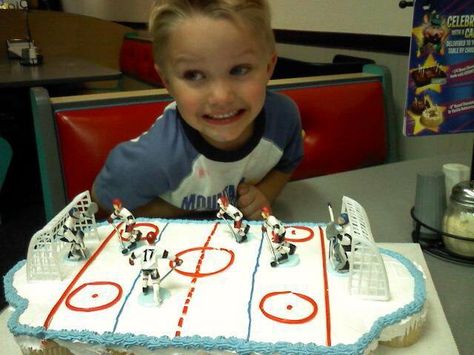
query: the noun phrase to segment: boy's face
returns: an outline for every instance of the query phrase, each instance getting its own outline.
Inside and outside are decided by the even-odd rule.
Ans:
[[[253,123],[264,104],[266,85],[272,74],[276,61],[276,54],[271,52],[262,44],[262,40],[253,33],[248,28],[223,19],[213,19],[202,16],[195,16],[177,24],[170,36],[163,67],[157,68],[167,88],[176,101],[180,112],[184,120],[201,134],[207,142],[219,149],[230,150],[241,147],[253,134]]]

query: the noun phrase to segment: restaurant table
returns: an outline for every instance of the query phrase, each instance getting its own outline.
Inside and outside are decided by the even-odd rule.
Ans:
[[[412,242],[412,232],[415,226],[409,212],[414,204],[417,173],[435,171],[441,171],[443,163],[455,163],[471,164],[471,152],[437,156],[429,158],[404,161],[303,180],[288,183],[275,203],[273,209],[275,215],[287,222],[308,221],[320,222],[329,221],[327,202],[330,202],[335,212],[340,211],[342,196],[345,195],[359,202],[367,212],[373,236],[376,242],[403,243]],[[474,354],[474,270],[472,266],[458,264],[424,253],[425,258],[455,340],[461,354]],[[453,354],[435,349],[430,354]]]
[[[444,354],[448,355],[458,354],[457,348],[449,327],[439,299],[432,281],[429,270],[426,264],[419,246],[413,243],[381,243],[380,247],[396,251],[413,261],[422,267],[426,276],[427,298],[428,315],[424,327],[422,335],[416,343],[406,348],[392,348],[381,344],[377,349],[375,354],[401,355],[406,353],[421,355],[425,354],[429,355]],[[14,355],[21,354],[20,350],[13,337],[6,326],[7,319],[12,315],[12,308],[5,308],[0,315],[0,335],[3,344],[2,349],[5,354]]]
[[[116,69],[105,67],[83,59],[65,56],[45,56],[43,64],[35,66],[27,66],[21,65],[18,59],[8,59],[6,51],[0,53],[0,134],[11,144],[13,151],[13,156],[5,183],[2,188],[2,202],[1,209],[3,227],[12,230],[9,226],[16,221],[24,225],[26,230],[30,230],[38,219],[44,218],[42,210],[42,199],[41,186],[33,121],[30,100],[30,88],[36,86],[46,87],[52,96],[64,96],[84,92],[84,84],[88,85],[86,90],[104,91],[117,89],[121,72]],[[19,233],[14,246],[4,238],[0,238],[0,250],[7,251],[0,262],[0,271],[13,260],[22,255],[27,236]],[[29,216],[34,213],[36,218],[22,222],[22,216]]]
[[[58,84],[80,83],[94,81],[113,80],[121,78],[121,72],[118,70],[102,66],[86,60],[78,58],[63,56],[52,56],[44,58],[42,65],[30,66],[21,65],[18,59],[8,59],[6,55],[0,55],[0,88],[12,88],[21,87],[44,86]]]

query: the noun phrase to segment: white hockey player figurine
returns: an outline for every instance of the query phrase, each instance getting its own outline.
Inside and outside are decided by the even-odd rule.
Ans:
[[[330,222],[326,228],[326,237],[329,241],[329,259],[334,270],[340,273],[348,272],[350,267],[347,253],[350,249],[351,245],[351,237],[347,232],[346,234],[348,223],[348,217],[346,213],[343,213],[337,218],[337,222]]]
[[[241,211],[237,208],[231,204],[226,196],[221,196],[217,201],[219,208],[217,215],[218,218],[222,218],[227,221],[227,217],[233,220],[233,226],[237,231],[236,233],[229,223],[228,224],[238,243],[244,242],[247,238],[247,234],[249,230],[249,225],[243,219],[243,215]]]
[[[182,265],[182,260],[177,257],[166,250],[155,245],[156,235],[154,232],[149,232],[146,237],[148,244],[140,247],[131,253],[129,260],[130,265],[134,265],[134,260],[139,258],[141,263],[142,283],[142,289],[144,294],[148,294],[148,283],[150,278],[153,289],[153,299],[155,304],[158,305],[162,302],[160,295],[160,276],[158,268],[158,259],[166,259],[173,260],[176,266]]]
[[[86,259],[85,247],[84,240],[84,232],[78,227],[78,223],[82,217],[81,213],[75,206],[68,211],[68,216],[63,225],[62,232],[59,239],[64,242],[70,243],[70,250],[68,254],[68,259],[77,260]]]
[[[114,210],[111,215],[106,220],[116,228],[113,221],[116,219],[118,219],[125,223],[124,233],[118,237],[127,240],[128,246],[123,248],[122,253],[126,254],[129,251],[136,247],[137,243],[140,239],[142,234],[139,230],[134,230],[136,222],[135,218],[131,212],[122,205],[122,201],[119,199],[114,199],[112,203]]]
[[[343,247],[346,252],[350,252],[351,251],[352,241],[352,236],[350,235],[350,231],[351,229],[349,223],[349,217],[347,213],[341,213],[338,217],[336,222],[342,228],[342,232],[340,233],[339,240]]]
[[[274,260],[271,262],[271,266],[274,267],[284,262],[288,261],[289,255],[293,255],[296,249],[296,245],[290,243],[285,239],[286,229],[282,223],[282,222],[272,215],[269,207],[262,207],[261,214],[264,220],[262,227],[262,231],[270,238],[271,243],[270,247],[272,250]]]

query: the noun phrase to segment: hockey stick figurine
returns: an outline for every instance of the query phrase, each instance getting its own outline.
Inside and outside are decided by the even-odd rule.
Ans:
[[[160,281],[163,282],[176,268],[182,264],[182,259],[178,259],[179,261],[175,263],[173,267],[162,277]]]
[[[124,254],[128,253],[128,249],[125,245],[123,241],[120,233],[117,227],[113,222],[114,221],[108,221],[111,226],[112,224],[112,226],[115,231],[117,235],[122,248],[122,253]]]
[[[122,247],[121,251],[123,255],[127,255],[128,253],[136,248],[137,248],[137,241],[141,239],[142,234],[141,232],[137,230],[133,230],[131,234],[129,235],[133,236],[132,240],[134,240],[127,246],[126,246],[123,240],[123,238],[116,226],[115,226],[112,221],[112,223],[111,223],[115,230],[120,242]]]
[[[68,213],[69,215],[66,220],[63,227],[63,231],[59,239],[64,242],[69,243],[71,246],[70,250],[68,254],[68,258],[71,259],[74,257],[77,259],[87,259],[86,249],[84,241],[84,233],[80,226],[80,222],[87,218],[91,218],[98,210],[98,206],[95,202],[91,202],[89,206],[86,211],[82,212],[77,207],[73,207]]]
[[[152,232],[149,232],[146,237],[147,245],[142,246],[130,254],[129,259],[130,265],[135,265],[135,259],[139,259],[141,264],[142,284],[142,291],[144,295],[148,294],[150,280],[153,288],[153,300],[156,305],[160,305],[162,301],[160,294],[160,284],[176,267],[182,264],[182,260],[167,250],[160,247],[155,244],[156,238],[156,234]],[[158,270],[158,259],[166,259],[174,261],[175,265],[163,278],[161,278]]]
[[[266,229],[263,225],[262,227],[262,234],[265,236],[269,246],[273,255],[273,261],[271,262],[271,266],[274,267],[278,264],[278,260],[270,238]]]
[[[127,254],[131,251],[137,248],[137,242],[141,240],[142,234],[141,230],[133,229],[131,233],[129,235],[129,239],[130,243],[129,244],[126,248],[126,251],[122,251],[122,253]]]
[[[122,205],[122,201],[119,199],[114,199],[112,203],[114,209],[110,216],[106,220],[113,225],[116,230],[118,230],[113,223],[114,219],[119,219],[124,222],[125,226],[124,228],[123,235],[119,235],[120,241],[122,245],[122,253],[125,255],[130,251],[136,248],[138,239],[140,240],[142,233],[135,229],[136,222],[135,218],[131,212]],[[123,242],[125,239],[129,244],[127,247]]]
[[[219,218],[223,219],[226,223],[226,224],[229,228],[231,232],[234,236],[235,239],[238,243],[239,239],[239,238],[237,234],[233,228],[230,224],[230,223],[224,215],[220,216],[218,214],[218,218]]]
[[[243,215],[241,211],[233,205],[229,203],[229,199],[225,196],[221,196],[217,201],[219,208],[217,215],[218,218],[222,218],[226,223],[234,236],[235,240],[239,243],[241,243],[247,239],[247,234],[249,230],[249,226],[243,219]],[[230,222],[226,217],[226,216],[233,220],[233,227]]]
[[[289,259],[289,255],[293,255],[296,249],[296,245],[290,243],[285,239],[286,229],[282,223],[282,222],[272,215],[269,207],[263,207],[261,213],[263,219],[262,230],[270,244],[270,247],[272,251],[274,260],[271,262],[271,266],[274,267],[280,264],[287,262]],[[271,239],[269,233],[271,233]]]
[[[350,267],[347,251],[350,251],[351,243],[351,237],[347,234],[344,233],[344,227],[348,222],[348,218],[347,213],[341,213],[335,220],[331,204],[328,202],[328,208],[331,221],[327,224],[325,232],[326,238],[329,242],[329,260],[333,268],[336,272],[343,273],[348,272]]]
[[[330,217],[330,221],[333,222],[334,222],[334,216],[332,207],[331,203],[328,203],[328,208]]]
[[[68,211],[68,215],[64,222],[61,234],[58,234],[59,240],[70,244],[70,250],[68,254],[68,259],[73,259],[78,260],[87,258],[85,250],[86,248],[84,242],[84,231],[80,228],[79,223],[83,217],[81,212],[75,206]]]

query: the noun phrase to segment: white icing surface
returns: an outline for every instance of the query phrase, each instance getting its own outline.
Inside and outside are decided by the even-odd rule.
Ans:
[[[161,286],[170,294],[159,307],[143,305],[139,262],[134,266],[129,266],[128,257],[121,254],[118,238],[114,236],[107,240],[112,228],[105,224],[99,228],[100,243],[86,241],[90,256],[102,245],[106,246],[94,255],[91,263],[65,261],[68,269],[68,277],[61,281],[46,281],[26,282],[25,266],[16,272],[13,285],[21,297],[28,300],[29,305],[19,318],[19,324],[35,327],[43,326],[55,304],[57,308],[47,328],[52,331],[69,330],[142,334],[152,337],[168,336],[172,339],[178,333],[182,336],[234,337],[259,342],[313,343],[324,346],[353,343],[370,330],[375,320],[398,309],[413,300],[413,278],[400,262],[389,256],[383,255],[390,284],[391,298],[388,302],[363,300],[347,294],[348,275],[334,273],[327,262],[327,245],[317,226],[311,226],[313,236],[310,240],[301,241],[310,236],[308,230],[289,227],[286,235],[297,247],[296,254],[291,261],[274,268],[270,266],[271,254],[264,240],[262,249],[260,224],[252,224],[247,243],[237,244],[226,224],[220,223],[212,235],[215,223],[174,223],[166,225],[165,221],[154,221],[160,232],[158,245],[179,256],[184,262],[162,282]],[[384,330],[381,339],[388,340],[406,333],[412,327],[425,320],[426,310]],[[99,354],[103,347],[58,341],[75,354]],[[39,340],[21,335],[17,340],[23,346],[40,346]],[[262,301],[265,312],[281,319],[294,321],[299,324],[289,324],[265,316],[259,306]],[[145,236],[152,228],[148,220],[139,222],[139,228]],[[196,350],[166,349],[164,353],[197,354]],[[160,273],[163,277],[170,268],[168,260],[160,260]],[[155,353],[142,348],[134,347],[126,350],[138,354]],[[71,309],[71,306],[89,310],[100,305],[105,308],[87,312]],[[182,273],[195,274],[200,265],[200,274],[211,274],[205,277],[193,277]],[[378,342],[372,341],[367,350],[375,349]],[[325,246],[325,256],[321,247],[322,242]],[[306,322],[295,321],[310,317]],[[226,350],[214,353],[229,354]],[[324,272],[324,262],[328,269]]]

